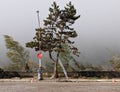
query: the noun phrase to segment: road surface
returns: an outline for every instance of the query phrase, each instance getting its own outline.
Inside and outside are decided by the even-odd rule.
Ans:
[[[28,82],[0,82],[0,92],[120,92],[120,82],[114,82],[116,83],[108,82],[47,82],[42,81],[38,82],[32,82],[34,83]]]

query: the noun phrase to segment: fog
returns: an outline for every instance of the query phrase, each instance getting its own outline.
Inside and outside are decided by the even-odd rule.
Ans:
[[[76,59],[80,61],[80,62],[99,63],[101,63],[110,60],[113,55],[115,54],[119,54],[120,52],[120,42],[119,44],[120,35],[119,37],[120,31],[120,17],[119,19],[120,13],[120,0],[5,0],[0,0],[0,65],[5,65],[9,60],[6,56],[6,51],[7,51],[5,46],[4,39],[3,35],[9,35],[11,36],[23,46],[25,47],[25,43],[32,40],[33,37],[35,33],[35,28],[37,28],[38,27],[36,10],[37,11],[38,9],[40,12],[40,16],[41,28],[43,25],[43,19],[45,19],[46,18],[48,14],[48,10],[52,3],[54,1],[62,8],[70,1],[72,1],[72,2],[77,10],[77,14],[80,14],[81,16],[76,22],[73,27],[77,30],[78,36],[75,40],[75,44],[79,49],[81,53],[79,58]],[[34,60],[35,53],[33,52],[32,51],[31,55]]]

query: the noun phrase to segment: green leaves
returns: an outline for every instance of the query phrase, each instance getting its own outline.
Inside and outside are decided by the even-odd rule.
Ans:
[[[38,28],[37,27],[36,32],[34,39],[33,37],[34,41],[29,41],[31,42],[26,43],[26,47],[35,48],[36,51],[40,51],[39,50],[51,52],[52,51],[58,53],[64,52],[63,51],[63,49],[61,45],[65,43],[67,43],[71,53],[76,54],[74,55],[78,55],[78,49],[73,46],[74,42],[69,40],[70,38],[74,38],[77,37],[77,33],[74,29],[74,28],[71,27],[80,16],[81,15],[76,15],[76,10],[70,1],[67,5],[66,3],[66,6],[62,9],[60,9],[58,5],[57,6],[56,2],[53,2],[53,3],[49,9],[49,13],[47,18],[44,21],[44,28]]]
[[[113,69],[118,71],[119,69],[120,71],[120,55],[114,55],[110,61],[109,61],[113,68]]]
[[[73,49],[72,45],[75,43],[71,41],[70,42],[69,38],[73,38],[77,37],[77,34],[73,27],[72,29],[71,27],[80,16],[78,15],[76,15],[76,10],[70,1],[67,5],[66,3],[66,7],[63,8],[65,9],[60,9],[58,5],[57,6],[56,2],[53,2],[53,3],[49,9],[49,13],[47,18],[44,21],[44,26],[46,27],[42,28],[38,28],[37,27],[36,32],[34,39],[33,37],[34,41],[29,41],[31,42],[26,43],[26,47],[33,48],[35,48],[36,51],[42,50],[43,51],[52,51],[59,52],[63,51],[61,47],[62,47],[61,44],[64,43],[68,43],[69,46],[67,47],[70,47],[71,52],[75,54],[76,55],[78,49]]]
[[[4,35],[5,39],[6,44],[7,42],[6,47],[9,49],[14,49],[16,47],[13,47],[18,45],[18,42],[12,40],[14,39],[7,35]]]
[[[80,56],[77,54],[79,54],[78,50],[75,46],[74,48],[74,42],[69,39],[77,37],[77,34],[75,30],[71,27],[80,16],[81,15],[76,15],[76,10],[73,5],[69,2],[64,9],[60,9],[56,2],[53,2],[53,3],[49,9],[49,13],[47,18],[44,21],[44,27],[42,28],[37,28],[36,31],[35,37],[32,39],[35,41],[31,41],[27,43],[26,42],[26,47],[34,48],[36,52],[37,51],[47,51],[49,52],[49,56],[54,62],[54,77],[57,77],[57,66],[60,55],[65,59],[69,59],[67,58],[72,56],[69,55],[72,53],[75,55]],[[67,48],[65,50],[63,44],[67,44]],[[67,56],[65,55],[66,53],[67,55]]]
[[[6,44],[6,48],[8,49],[7,55],[10,60],[15,64],[17,65],[18,63],[20,67],[21,65],[21,68],[23,68],[25,64],[25,62],[29,60],[29,52],[24,49],[20,44],[11,37],[7,35],[4,35],[5,40]]]

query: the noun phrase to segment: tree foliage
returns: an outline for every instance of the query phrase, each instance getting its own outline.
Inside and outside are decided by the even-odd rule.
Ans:
[[[77,33],[76,32],[72,26],[75,22],[80,16],[81,15],[76,15],[76,8],[75,10],[74,5],[70,4],[72,3],[70,1],[67,5],[66,3],[66,7],[63,8],[65,9],[60,9],[58,5],[57,6],[56,2],[53,2],[52,6],[49,8],[49,12],[48,16],[44,21],[44,28],[37,28],[36,30],[36,34],[34,38],[33,39],[35,40],[27,43],[26,42],[26,46],[31,48],[35,48],[36,51],[48,51],[49,53],[50,58],[52,59],[55,64],[55,65],[54,69],[56,73],[57,71],[57,65],[60,53],[65,51],[64,50],[62,47],[62,44],[67,43],[70,50],[70,53],[74,53],[72,54],[79,56],[79,53],[77,48],[73,45],[75,43],[69,39],[72,38],[73,38],[77,37]],[[56,56],[55,58],[55,54],[56,52]],[[56,76],[57,78],[57,75]]]
[[[65,67],[68,72],[73,71],[79,71],[80,67],[80,65],[74,58],[71,54],[70,52],[70,48],[68,47],[67,43],[63,44],[62,45],[63,50],[65,51],[60,53],[60,58]]]
[[[109,61],[112,66],[113,70],[117,71],[120,70],[120,56],[118,55],[114,55],[110,61]]]
[[[22,69],[20,70],[25,69],[25,61],[26,63],[29,59],[29,52],[24,49],[21,45],[10,36],[8,35],[4,35],[5,40],[6,44],[6,48],[8,49],[8,52],[6,53],[8,58],[12,61],[12,67],[11,65],[12,69]]]

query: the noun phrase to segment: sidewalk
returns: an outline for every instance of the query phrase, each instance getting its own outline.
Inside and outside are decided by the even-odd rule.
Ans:
[[[37,79],[33,78],[21,78],[23,79],[17,78],[14,78],[10,79],[0,79],[0,82],[32,82],[30,83],[37,82],[120,82],[120,79],[64,79],[66,78],[62,79],[64,78],[58,79],[54,79],[44,78],[44,80],[38,81]]]

